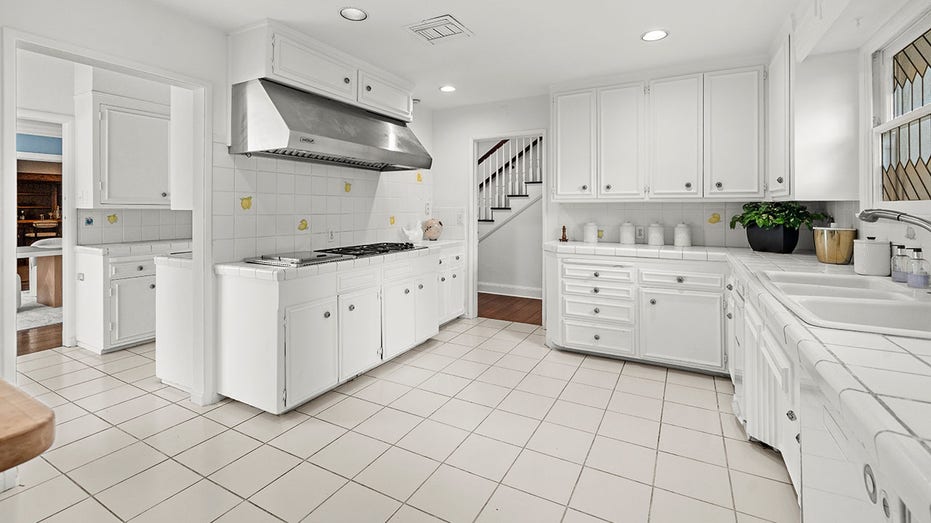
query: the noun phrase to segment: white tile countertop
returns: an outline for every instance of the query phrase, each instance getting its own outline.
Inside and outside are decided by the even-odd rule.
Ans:
[[[756,301],[760,308],[784,323],[787,337],[797,340],[799,357],[807,360],[830,389],[862,441],[874,441],[875,451],[892,470],[917,485],[927,485],[931,480],[931,340],[816,327],[805,323],[775,299],[756,276],[763,271],[788,271],[854,275],[852,265],[821,264],[812,254],[784,254],[761,253],[742,248],[694,247],[685,248],[619,244],[548,241],[543,250],[563,254],[599,255],[729,262],[733,271],[750,276],[744,299]],[[804,332],[789,332],[793,325],[801,326]]]
[[[380,265],[411,258],[439,253],[442,245],[435,242],[430,242],[431,245],[411,250],[398,252],[382,255],[369,256],[347,260],[320,263],[297,268],[281,267],[242,262],[223,263],[215,265],[214,269],[217,275],[224,276],[233,276],[245,278],[278,281],[290,280],[313,276],[320,274],[333,273],[375,265]]]
[[[154,258],[154,262],[156,266],[167,266],[185,269],[190,269],[193,265],[193,257],[191,252],[185,252],[183,253],[177,253],[166,255],[159,255]]]
[[[171,240],[132,242],[92,245],[77,245],[74,251],[79,253],[96,254],[102,256],[129,256],[153,254],[166,254],[177,251],[189,251],[191,248],[191,240],[187,239]]]

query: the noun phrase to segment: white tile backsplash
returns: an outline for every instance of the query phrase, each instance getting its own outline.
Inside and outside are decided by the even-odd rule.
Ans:
[[[931,232],[909,225],[886,220],[881,220],[874,223],[863,222],[855,218],[861,207],[859,201],[827,202],[828,211],[832,214],[839,225],[849,227],[855,227],[859,229],[858,238],[865,238],[870,236],[911,247],[921,247],[926,248],[931,247]],[[913,238],[908,237],[909,228],[915,233]]]
[[[176,239],[188,239],[192,237],[192,211],[151,210],[137,209],[112,209],[102,210],[78,209],[78,233],[77,244],[82,245]],[[112,224],[108,218],[114,216]]]
[[[432,206],[433,182],[429,171],[376,172],[354,168],[280,159],[228,155],[225,145],[217,143],[214,148],[213,230],[216,262],[233,261],[252,256],[295,250],[307,250],[383,241],[405,241],[401,228],[428,218],[426,207]]]

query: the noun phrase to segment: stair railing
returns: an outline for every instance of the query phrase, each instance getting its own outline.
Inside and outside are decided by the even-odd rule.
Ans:
[[[493,210],[510,208],[510,196],[527,196],[526,183],[542,181],[542,136],[531,137],[523,136],[499,141],[478,159],[477,163],[480,176],[478,202],[478,219],[482,221],[493,221]]]

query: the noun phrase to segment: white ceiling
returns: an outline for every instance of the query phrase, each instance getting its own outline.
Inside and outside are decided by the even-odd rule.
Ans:
[[[503,0],[303,0],[152,0],[226,31],[266,18],[280,20],[318,39],[416,82],[415,96],[434,109],[543,94],[550,84],[586,77],[620,73],[733,56],[746,56],[766,53],[797,0]],[[404,27],[421,20],[450,13],[474,32],[473,36],[432,46],[415,39]],[[363,22],[349,22],[339,18],[338,10],[348,4],[368,11],[369,19]],[[639,37],[645,30],[662,27],[670,31],[670,37],[660,42],[644,43]],[[450,95],[438,92],[442,84],[454,84],[458,90]]]

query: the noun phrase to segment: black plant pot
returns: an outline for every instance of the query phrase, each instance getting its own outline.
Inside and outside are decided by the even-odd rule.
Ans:
[[[751,248],[755,251],[788,254],[792,252],[796,248],[799,238],[799,229],[788,229],[781,225],[770,229],[763,229],[754,224],[750,224],[747,228],[747,237]]]

